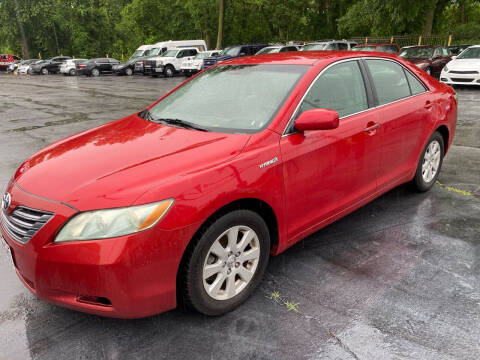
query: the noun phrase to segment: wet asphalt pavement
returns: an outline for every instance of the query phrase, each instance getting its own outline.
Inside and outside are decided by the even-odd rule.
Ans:
[[[237,310],[222,317],[212,318],[176,310],[142,320],[115,320],[84,314],[58,307],[36,299],[18,280],[4,249],[0,246],[0,359],[370,359],[480,359],[480,89],[457,89],[459,96],[459,120],[454,144],[445,160],[438,185],[426,194],[413,193],[405,186],[399,187],[345,218],[306,239],[270,261],[265,280],[251,298]],[[183,78],[165,79],[105,76],[98,78],[51,76],[16,77],[0,72],[0,189],[1,193],[18,165],[37,150],[58,139],[130,114],[143,108],[180,82]]]

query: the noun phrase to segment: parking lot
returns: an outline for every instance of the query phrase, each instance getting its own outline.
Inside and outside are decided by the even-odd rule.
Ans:
[[[438,184],[428,193],[419,194],[402,185],[361,209],[309,237],[270,261],[264,281],[252,297],[238,309],[224,316],[213,318],[177,310],[140,320],[116,320],[80,313],[51,305],[34,297],[18,280],[5,251],[0,247],[0,359],[146,359],[418,359],[479,359],[480,353],[480,89],[458,88],[459,116],[454,144],[445,160]],[[182,81],[181,77],[170,78],[101,76],[97,78],[50,76],[15,76],[0,72],[0,193],[23,160],[55,140],[127,115],[142,109]]]

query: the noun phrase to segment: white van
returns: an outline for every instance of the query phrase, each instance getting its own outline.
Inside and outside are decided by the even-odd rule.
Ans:
[[[143,45],[139,47],[135,50],[135,52],[131,55],[130,59],[133,59],[142,56],[149,50],[155,47],[154,45]]]
[[[156,43],[153,47],[157,48],[161,48],[161,51],[158,53],[161,54],[168,50],[172,49],[185,48],[197,48],[198,52],[208,51],[207,46],[205,41],[203,40],[184,40],[176,41],[168,40],[170,41],[165,41]]]

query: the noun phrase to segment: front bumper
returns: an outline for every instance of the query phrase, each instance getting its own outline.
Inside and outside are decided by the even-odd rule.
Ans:
[[[164,66],[163,65],[157,66],[151,66],[147,64],[147,65],[144,66],[144,73],[147,74],[154,75],[159,74],[163,74],[164,70]]]
[[[0,233],[11,250],[16,272],[21,280],[29,290],[37,296],[52,303],[75,310],[109,317],[130,318],[145,317],[172,309],[176,307],[176,280],[178,267],[187,242],[194,234],[194,226],[169,231],[156,228],[132,235],[110,239],[54,244],[53,240],[60,227],[77,211],[64,204],[30,195],[13,184],[8,189],[12,197],[12,204],[7,212],[13,211],[19,205],[51,212],[56,215],[28,242],[22,245],[11,237],[0,224]]]
[[[440,77],[440,81],[445,83],[449,85],[475,85],[480,86],[480,76],[479,72],[473,71],[470,73],[452,73],[452,71],[446,72],[442,71]]]

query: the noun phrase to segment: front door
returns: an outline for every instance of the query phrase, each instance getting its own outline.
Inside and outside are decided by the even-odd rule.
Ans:
[[[377,168],[381,151],[380,133],[382,129],[378,127],[378,120],[373,109],[369,110],[365,85],[358,61],[353,60],[332,65],[315,80],[307,93],[295,115],[312,108],[328,108],[336,110],[340,117],[340,126],[333,130],[296,132],[293,128],[288,130],[287,135],[282,137],[280,143],[282,154],[285,188],[289,238],[294,240],[326,222],[331,218],[373,194],[376,189]]]

